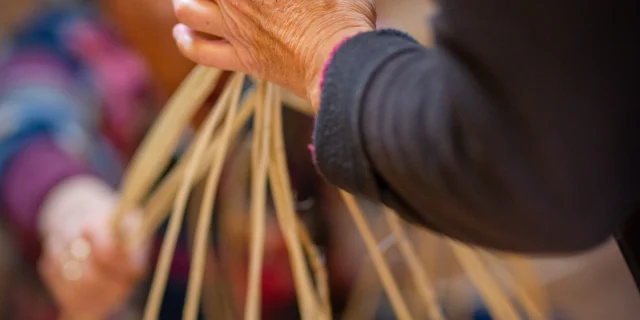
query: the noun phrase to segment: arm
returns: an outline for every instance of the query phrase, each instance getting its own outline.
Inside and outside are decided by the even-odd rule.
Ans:
[[[636,124],[639,115],[632,84],[638,53],[626,38],[631,36],[631,20],[624,2],[567,1],[517,2],[495,0],[479,2],[451,0],[442,4],[440,17],[435,22],[436,48],[424,49],[403,35],[388,31],[365,33],[350,40],[338,49],[326,72],[315,135],[317,163],[328,180],[349,191],[365,195],[390,206],[407,219],[459,240],[500,249],[534,253],[584,250],[604,241],[624,219],[636,209],[640,178],[635,167],[640,163]]]
[[[636,142],[638,112],[633,100],[638,51],[632,44],[637,28],[630,1],[561,0],[523,1],[491,0],[485,1],[441,0],[439,17],[435,24],[436,48],[428,50],[393,32],[371,33],[376,16],[372,0],[337,0],[318,7],[316,0],[234,1],[175,0],[174,5],[180,24],[173,29],[180,52],[201,64],[244,72],[277,83],[316,102],[321,70],[333,48],[346,37],[368,31],[341,45],[328,69],[315,134],[318,164],[329,180],[350,191],[360,193],[390,205],[406,217],[456,239],[495,248],[525,252],[555,252],[587,249],[608,237],[622,220],[635,209],[640,180],[635,165],[640,159]],[[212,41],[201,32],[224,40]]]

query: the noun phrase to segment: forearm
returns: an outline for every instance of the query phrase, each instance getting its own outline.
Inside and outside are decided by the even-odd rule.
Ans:
[[[478,14],[477,18],[465,11],[442,8],[445,14],[437,24],[438,46],[430,50],[419,47],[397,35],[360,35],[339,48],[327,71],[315,136],[318,166],[330,181],[347,190],[365,195],[387,204],[409,219],[449,236],[476,244],[502,249],[531,252],[575,251],[590,247],[604,240],[624,218],[635,209],[638,184],[633,164],[640,160],[636,143],[628,137],[638,135],[631,119],[637,119],[630,82],[632,74],[624,69],[631,56],[628,45],[590,48],[591,43],[580,37],[585,26],[597,25],[595,4],[590,3],[582,13],[563,17],[553,14],[550,22],[565,23],[564,35],[548,36],[554,26],[542,25],[534,31],[514,13],[491,7],[466,8]],[[504,18],[513,22],[513,30],[499,25]],[[530,14],[544,16],[541,8],[528,9]],[[548,4],[550,9],[568,10],[561,5]],[[538,43],[522,37],[525,29]]]

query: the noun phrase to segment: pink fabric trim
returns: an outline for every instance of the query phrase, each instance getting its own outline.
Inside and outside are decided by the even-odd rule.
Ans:
[[[315,146],[313,144],[309,144],[308,147],[309,152],[310,150],[312,160],[314,167],[318,168],[317,167],[316,157]]]
[[[344,39],[333,48],[328,58],[323,67],[322,76],[320,83],[320,91],[321,93],[324,86],[324,85],[326,73],[335,55],[341,46],[353,37],[348,37]]]
[[[336,54],[340,47],[353,37],[347,37],[337,44],[332,50],[328,58],[323,67],[322,76],[319,84],[320,88],[319,88],[321,93],[324,86],[326,74],[328,69]],[[311,155],[312,161],[315,167],[317,168],[316,156],[315,152],[315,148],[312,144],[308,146]]]

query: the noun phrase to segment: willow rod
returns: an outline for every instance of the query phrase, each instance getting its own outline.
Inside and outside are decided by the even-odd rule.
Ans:
[[[389,298],[395,313],[399,320],[407,320],[413,319],[401,294],[398,286],[392,275],[391,271],[382,254],[377,248],[375,239],[358,204],[353,196],[341,190],[341,194],[346,205],[357,227],[371,257],[374,266],[385,290]]]
[[[202,286],[207,242],[216,193],[227,153],[237,134],[255,111],[254,139],[251,156],[251,234],[249,272],[249,285],[244,315],[246,320],[260,320],[260,284],[264,258],[267,182],[271,187],[277,219],[288,250],[301,315],[304,320],[331,319],[331,311],[327,273],[317,248],[295,212],[285,154],[282,123],[282,101],[291,108],[306,114],[313,114],[310,104],[272,84],[260,83],[258,93],[250,93],[240,109],[239,104],[244,76],[236,73],[196,135],[195,140],[178,163],[149,196],[151,188],[165,169],[183,131],[215,86],[220,77],[221,71],[198,66],[191,73],[172,98],[136,154],[124,178],[122,194],[113,224],[118,240],[122,241],[120,225],[125,213],[141,206],[148,195],[142,227],[127,238],[127,243],[134,245],[149,239],[169,214],[169,226],[164,240],[144,315],[144,320],[155,320],[158,316],[176,244],[184,218],[186,204],[194,184],[208,174],[195,233],[192,267],[190,271],[187,299],[183,315],[185,320],[196,319]],[[455,256],[484,299],[491,313],[499,320],[519,320],[521,316],[506,293],[481,259],[481,252],[453,241],[449,241]],[[362,239],[398,319],[407,320],[412,317],[389,266],[379,249],[369,226],[354,197],[341,191],[344,201]],[[423,302],[431,319],[442,320],[443,316],[428,276],[397,217],[387,212],[388,222]],[[535,290],[535,280],[524,264],[517,260],[511,264],[520,282],[514,285],[516,295],[535,320],[541,319],[547,312],[541,292]],[[171,205],[172,211],[164,210]]]
[[[221,121],[230,105],[228,102],[232,91],[232,87],[227,87],[220,98],[213,111],[207,118],[202,129],[202,134],[197,138],[193,156],[189,161],[185,175],[175,200],[170,218],[169,223],[161,248],[157,266],[153,279],[144,314],[143,320],[154,320],[158,319],[159,313],[169,274],[171,263],[181,229],[186,206],[190,192],[193,186],[197,169],[203,157],[207,145],[210,141],[216,127]]]
[[[539,278],[530,261],[528,261],[521,257],[515,256],[509,256],[506,260],[510,268],[512,277],[514,281],[514,291],[522,303],[524,308],[528,310],[531,320],[545,320],[550,316],[550,312],[548,304],[549,299],[544,289],[540,283]]]
[[[283,89],[281,92],[282,96],[282,102],[288,107],[301,113],[312,117],[315,116],[315,113],[312,106],[310,102],[293,94],[289,91]]]
[[[272,141],[272,150],[269,166],[269,179],[276,208],[277,219],[284,236],[285,242],[288,249],[294,278],[294,283],[302,317],[303,320],[312,320],[321,318],[321,311],[318,304],[319,302],[313,290],[313,287],[305,260],[300,240],[295,223],[295,214],[293,202],[293,198],[286,169],[286,163],[284,152],[282,126],[282,106],[278,103],[271,106],[274,107],[274,115]],[[276,100],[280,101],[278,93],[278,99]]]
[[[388,223],[392,232],[396,237],[398,246],[402,255],[408,266],[414,284],[419,294],[426,309],[430,319],[435,320],[444,320],[444,316],[441,309],[436,295],[433,289],[433,284],[430,280],[424,268],[421,264],[418,255],[411,244],[406,234],[402,228],[399,218],[391,211],[387,209],[385,212]]]
[[[247,299],[244,318],[248,320],[260,320],[261,282],[265,248],[266,230],[266,191],[271,132],[271,116],[273,109],[269,105],[273,99],[273,87],[263,83],[259,83],[260,101],[266,101],[267,108],[258,108],[255,113],[254,120],[254,133],[251,158],[251,235]]]
[[[183,315],[183,320],[196,320],[198,315],[198,311],[206,263],[206,257],[208,241],[216,195],[227,152],[232,138],[232,124],[237,114],[239,101],[242,90],[244,75],[235,73],[231,85],[233,91],[230,105],[227,112],[222,134],[221,139],[220,147],[213,160],[210,173],[205,183],[204,195],[202,204],[200,210],[196,228],[193,255],[188,280],[186,300]]]
[[[167,217],[170,211],[165,208],[171,207],[172,200],[174,201],[178,190],[186,171],[187,165],[193,156],[193,150],[196,144],[193,144],[187,153],[163,180],[150,196],[144,208],[144,219],[140,229],[130,236],[128,242],[130,247],[134,247],[151,237],[161,224]],[[255,94],[250,92],[232,126],[232,134],[235,135],[239,133],[253,113],[255,106]],[[204,176],[209,163],[219,148],[220,142],[219,137],[215,137],[213,143],[208,146],[205,152],[203,160],[199,162],[198,168],[196,170],[194,183],[200,181]]]
[[[302,246],[308,258],[315,277],[318,294],[321,303],[324,310],[324,314],[330,319],[332,315],[332,310],[330,297],[328,276],[326,268],[319,251],[317,247],[313,242],[311,237],[307,229],[299,218],[296,220]]]
[[[508,295],[503,290],[497,281],[493,277],[487,267],[482,261],[475,250],[465,245],[450,240],[450,244],[453,249],[454,253],[462,267],[464,271],[468,274],[471,281],[475,286],[484,300],[491,314],[498,320],[519,320],[522,318],[511,302]]]
[[[496,255],[484,250],[478,250],[482,258],[489,263],[497,266],[496,271],[500,275],[499,277],[518,300],[531,320],[546,320],[549,315],[547,300],[544,290],[539,284],[535,271],[530,262],[520,257],[509,255]]]
[[[185,128],[216,85],[221,73],[219,70],[198,66],[190,73],[164,107],[155,124],[141,144],[128,167],[123,179],[120,198],[113,221],[113,228],[116,236],[120,241],[124,240],[120,224],[124,216],[139,206],[141,201],[147,194],[167,166]]]

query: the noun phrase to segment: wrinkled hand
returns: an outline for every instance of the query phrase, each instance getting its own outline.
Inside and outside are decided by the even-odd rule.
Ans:
[[[271,81],[291,90],[297,94],[310,98],[314,103],[318,100],[320,80],[323,68],[335,46],[345,39],[358,33],[372,30],[375,26],[375,9],[373,0],[173,0],[176,15],[182,23],[174,27],[174,36],[182,53],[189,58],[203,65],[248,73],[259,78]]]
[[[117,200],[115,193],[99,180],[89,177],[71,178],[57,186],[48,196],[41,213],[40,224],[41,234],[43,238],[43,252],[39,265],[39,271],[45,283],[65,316],[80,319],[106,319],[123,306],[138,281],[143,275],[146,267],[148,247],[129,252],[117,245],[111,231],[111,220]],[[137,212],[128,216],[123,227],[131,230],[140,224],[141,213]]]

